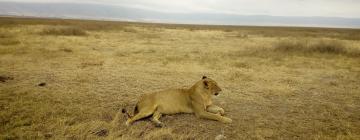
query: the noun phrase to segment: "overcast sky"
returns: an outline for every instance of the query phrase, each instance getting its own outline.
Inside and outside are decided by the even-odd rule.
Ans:
[[[360,0],[77,0],[77,3],[93,3],[113,5],[120,5],[164,12],[189,13],[226,13],[244,15],[261,15],[284,16],[314,16],[337,17],[360,18]],[[30,2],[73,2],[73,0],[12,0],[11,1]],[[10,1],[10,0],[0,0],[1,1]]]

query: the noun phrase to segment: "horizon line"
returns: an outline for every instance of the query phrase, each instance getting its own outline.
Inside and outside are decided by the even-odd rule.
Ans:
[[[57,20],[55,19],[70,20],[76,20],[93,21],[97,21],[120,22],[135,23],[152,24],[156,24],[177,25],[186,25],[192,26],[190,25],[201,26],[216,26],[243,27],[267,27],[272,28],[270,27],[289,28],[312,28],[333,29],[341,29],[358,30],[360,29],[360,25],[359,27],[344,27],[324,26],[316,26],[308,25],[310,26],[302,25],[258,25],[252,24],[254,25],[246,24],[215,24],[207,23],[209,24],[203,23],[188,23],[182,22],[184,23],[176,22],[168,22],[156,21],[136,20],[125,20],[113,18],[94,18],[74,17],[67,17],[47,16],[36,16],[16,15],[6,15],[0,14],[0,18],[25,18],[32,19],[30,18],[37,19],[52,19]]]
[[[331,16],[313,16],[297,15],[289,16],[281,15],[261,14],[243,14],[227,12],[190,12],[192,13],[186,12],[167,12],[159,10],[155,10],[151,8],[143,8],[135,7],[127,5],[115,4],[114,5],[110,4],[93,2],[57,2],[59,1],[51,2],[37,2],[39,1],[31,2],[11,1],[5,0],[7,1],[2,1],[0,0],[0,3],[17,3],[38,4],[80,4],[99,5],[107,6],[120,7],[126,7],[143,10],[147,10],[150,11],[163,13],[168,14],[223,14],[227,15],[244,16],[262,16],[281,17],[290,17],[309,18],[329,18],[348,19],[356,19],[360,20],[360,17],[351,17]]]

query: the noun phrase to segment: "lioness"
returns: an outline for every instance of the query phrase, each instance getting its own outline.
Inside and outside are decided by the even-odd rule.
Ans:
[[[153,93],[144,95],[142,96],[136,105],[134,112],[134,116],[132,118],[124,109],[123,112],[128,114],[129,118],[126,122],[127,127],[128,126],[135,121],[152,115],[152,122],[154,122],[156,126],[160,127],[164,125],[158,120],[162,114],[190,113],[195,113],[196,117],[208,119],[215,120],[225,123],[231,123],[232,121],[230,118],[224,117],[224,109],[212,104],[211,96],[213,95],[218,96],[221,89],[215,81],[205,76],[203,76],[201,80],[197,82],[189,89],[171,89]]]

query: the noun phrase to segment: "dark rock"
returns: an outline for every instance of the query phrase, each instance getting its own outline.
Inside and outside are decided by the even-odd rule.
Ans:
[[[15,78],[6,76],[0,76],[0,82],[6,82],[8,80],[13,80]]]
[[[43,135],[45,136],[43,137],[48,138],[50,138],[54,135],[51,133],[47,133]]]
[[[46,83],[44,82],[40,83],[39,82],[38,86],[46,86]]]

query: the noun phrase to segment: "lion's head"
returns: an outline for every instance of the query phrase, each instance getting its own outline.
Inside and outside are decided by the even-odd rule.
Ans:
[[[206,93],[210,94],[211,95],[215,95],[215,96],[219,95],[222,90],[215,81],[205,76],[203,76],[201,82],[202,80],[202,88],[204,88]]]

